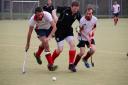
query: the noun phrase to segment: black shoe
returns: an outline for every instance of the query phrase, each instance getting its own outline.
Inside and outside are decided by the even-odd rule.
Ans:
[[[50,64],[52,65],[48,64],[48,70],[51,71],[55,71],[58,67],[59,66],[55,65]]]
[[[75,65],[73,64],[69,64],[69,70],[73,72],[76,72]]]
[[[36,59],[37,63],[41,65],[42,63],[42,62],[39,56],[38,55],[37,57],[35,52],[34,55]]]

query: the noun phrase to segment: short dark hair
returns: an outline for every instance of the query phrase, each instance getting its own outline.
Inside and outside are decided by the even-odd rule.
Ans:
[[[79,2],[77,1],[73,1],[71,4],[72,8],[74,6],[79,6]]]
[[[91,7],[89,7],[85,10],[88,11],[92,10],[93,12],[93,8]]]
[[[38,12],[42,12],[42,8],[40,7],[36,7],[35,10],[35,14]]]
[[[88,11],[92,10],[92,13],[94,11],[92,7],[88,7],[87,9],[86,7],[85,13]]]

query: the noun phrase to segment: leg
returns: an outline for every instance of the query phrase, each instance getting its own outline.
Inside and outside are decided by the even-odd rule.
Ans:
[[[68,43],[70,47],[69,54],[69,70],[73,71],[71,72],[76,72],[76,70],[74,64],[74,60],[76,52],[74,41],[74,37],[72,36],[68,36],[66,39],[66,40]]]
[[[96,49],[95,45],[93,43],[92,46],[90,50],[88,51],[86,55],[83,59],[85,61],[87,61],[89,58],[91,56],[95,53]]]
[[[44,36],[45,37],[41,37],[40,40],[44,43],[44,47],[46,54],[45,56],[48,62],[48,67],[49,71],[55,71],[57,68],[57,66],[54,66],[53,63],[51,55],[48,41],[45,41],[46,37]]]
[[[34,54],[34,55],[36,59],[38,64],[42,64],[42,62],[40,58],[40,56],[44,49],[43,42],[42,42],[38,49],[39,50],[35,53]]]
[[[118,15],[116,18],[116,25],[118,22]]]
[[[86,42],[87,47],[89,47],[90,48],[85,57],[83,57],[83,61],[86,67],[89,68],[90,68],[90,66],[88,62],[88,58],[91,57],[92,59],[92,55],[95,53],[96,49],[95,44],[95,40],[93,39],[91,39],[91,49],[88,42],[87,44]],[[93,64],[92,61],[91,63]]]
[[[76,67],[78,63],[83,55],[84,55],[85,51],[85,47],[80,47],[80,52],[81,53],[77,54],[74,64]]]
[[[63,40],[59,42],[57,42],[58,48],[54,50],[53,54],[52,55],[53,63],[55,60],[60,54],[63,50],[64,40]]]
[[[74,41],[74,37],[72,36],[68,36],[66,39],[66,40],[68,43],[70,47],[69,54],[69,64],[73,64],[74,62],[74,60],[76,52]]]
[[[36,53],[35,53],[37,57],[40,57],[41,53],[43,52],[44,48],[43,42],[42,42],[39,47]]]
[[[87,53],[85,57],[83,57],[83,61],[86,67],[86,68],[90,68],[90,66],[88,62],[88,60],[91,56],[91,63],[93,67],[94,65],[94,63],[92,61],[92,55],[94,54],[95,50],[95,45],[92,45],[92,46]]]
[[[35,31],[37,34],[38,38],[41,42],[41,44],[38,49],[37,52],[34,53],[34,55],[36,59],[38,64],[42,64],[42,62],[40,58],[40,56],[44,49],[44,42],[43,38],[45,37],[40,37],[45,35],[45,34],[44,30],[39,29],[35,29]]]
[[[117,25],[118,19],[118,15],[120,14],[116,13],[114,16],[114,25]]]
[[[115,15],[115,25],[117,25],[118,19]]]
[[[114,25],[116,25],[116,17],[114,15]]]

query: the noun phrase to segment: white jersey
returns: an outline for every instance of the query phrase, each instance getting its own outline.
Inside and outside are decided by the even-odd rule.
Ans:
[[[96,26],[97,20],[98,19],[94,16],[91,17],[93,18],[89,21],[85,19],[85,16],[83,16],[80,20],[80,27],[83,27],[83,30],[80,32],[82,33],[81,36],[78,36],[79,41],[80,40],[88,41],[89,40],[85,37],[88,36],[91,31],[92,33],[92,28],[93,28],[95,24]]]
[[[113,13],[119,13],[120,11],[120,5],[118,4],[114,5],[113,6]]]
[[[49,22],[53,21],[53,19],[50,13],[49,13],[45,11],[43,11],[43,15],[44,13],[42,20],[40,21],[36,21],[34,18],[35,14],[33,14],[29,21],[29,25],[32,26],[33,26],[37,29],[49,29],[51,27],[51,23]]]

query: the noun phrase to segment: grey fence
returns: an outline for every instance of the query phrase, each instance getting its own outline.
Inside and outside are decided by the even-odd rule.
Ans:
[[[0,19],[28,19],[31,15],[35,7],[40,6],[38,5],[43,6],[47,3],[47,0],[0,0]],[[94,12],[97,17],[105,17],[109,18],[112,17],[112,11],[111,13],[112,4],[115,0],[76,0],[80,2],[80,10],[81,14],[84,14],[85,10],[88,6],[90,6],[94,8],[95,12]],[[120,5],[121,7],[120,17],[128,17],[128,0],[116,0]],[[52,0],[53,2],[54,7],[56,8],[58,6],[70,6],[70,5],[73,0]]]

